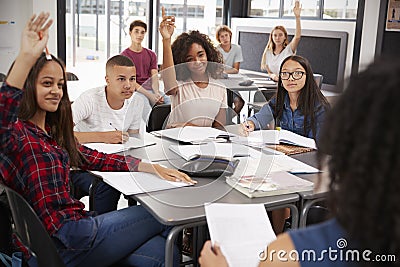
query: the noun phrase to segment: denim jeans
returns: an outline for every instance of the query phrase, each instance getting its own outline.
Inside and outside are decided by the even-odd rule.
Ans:
[[[168,235],[170,228],[161,224],[149,213],[141,206],[132,206],[127,208],[80,220],[67,222],[57,233],[52,236],[60,255],[67,266],[108,266],[115,264],[114,266],[164,266],[166,236]],[[174,256],[174,266],[179,266],[179,256],[177,247],[175,247]],[[29,261],[30,266],[35,266],[34,261]]]
[[[97,214],[101,214],[112,211],[116,210],[120,196],[120,192],[107,184],[101,181],[98,185],[94,194],[94,205],[93,210],[97,212]],[[72,171],[70,177],[72,184],[80,189],[87,194],[89,194],[89,187],[92,185],[93,175],[88,172],[82,171]]]

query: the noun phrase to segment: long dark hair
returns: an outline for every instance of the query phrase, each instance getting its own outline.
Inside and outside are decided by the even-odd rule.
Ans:
[[[52,61],[58,63],[63,71],[64,80],[63,91],[63,95],[59,104],[58,109],[54,112],[47,112],[46,117],[46,123],[51,129],[51,135],[61,147],[67,151],[70,157],[71,166],[79,166],[84,160],[83,156],[79,151],[77,147],[77,142],[74,136],[73,129],[73,122],[71,108],[71,104],[68,96],[67,87],[66,76],[63,65],[58,59],[52,56]],[[38,59],[30,71],[24,85],[24,89],[25,91],[21,101],[18,115],[19,119],[26,121],[32,118],[39,108],[36,97],[36,86],[38,75],[44,66],[49,62],[46,58],[44,52]]]
[[[348,87],[326,118],[325,124],[322,130],[319,146],[320,158],[325,158],[323,154],[327,154],[330,179],[330,201],[333,213],[349,235],[351,240],[356,240],[361,249],[368,249],[375,253],[388,255],[393,253],[396,257],[396,263],[390,262],[385,262],[385,266],[399,266],[400,252],[400,155],[400,129],[399,122],[400,106],[398,102],[400,98],[400,60],[392,58],[386,61],[379,60],[355,77],[351,77]],[[381,266],[379,262],[371,262],[364,264],[370,266]]]
[[[206,53],[208,62],[220,63],[218,64],[207,64],[207,71],[209,75],[214,78],[218,78],[222,74],[224,66],[223,65],[223,58],[221,54],[214,46],[211,40],[207,35],[203,34],[196,30],[187,32],[183,33],[178,36],[171,46],[172,50],[174,63],[175,65],[177,80],[184,81],[188,79],[191,75],[190,71],[184,63],[187,63],[186,59],[189,49],[193,43],[197,43],[203,47]]]
[[[304,135],[306,136],[311,129],[314,138],[316,138],[316,126],[315,117],[316,109],[320,103],[322,108],[327,110],[331,107],[328,102],[321,92],[319,87],[316,82],[314,78],[312,69],[310,64],[307,59],[297,55],[293,55],[286,58],[282,63],[280,67],[280,73],[283,65],[288,61],[291,60],[298,62],[305,70],[306,74],[306,79],[304,87],[301,91],[298,99],[297,108],[301,111],[304,116]],[[278,87],[276,97],[276,104],[274,109],[275,113],[275,120],[281,120],[284,108],[284,101],[287,94],[288,94],[286,90],[283,86],[282,81],[279,74]]]

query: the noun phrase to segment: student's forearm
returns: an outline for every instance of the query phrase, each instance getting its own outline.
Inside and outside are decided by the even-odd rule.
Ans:
[[[139,84],[136,90],[137,92],[141,93],[147,97],[147,98],[151,98],[151,96],[152,96],[150,92],[141,86]]]
[[[167,95],[173,95],[176,93],[177,89],[176,75],[175,71],[173,58],[171,46],[171,39],[164,39],[162,40],[163,44],[163,70],[162,74],[164,85],[164,90]]]
[[[152,86],[153,92],[156,94],[160,94],[159,85],[158,71],[156,70],[152,70],[151,72]]]
[[[74,132],[75,137],[77,138],[79,143],[83,144],[88,143],[100,142],[104,142],[103,132]]]

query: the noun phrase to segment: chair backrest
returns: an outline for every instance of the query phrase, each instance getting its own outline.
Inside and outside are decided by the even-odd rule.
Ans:
[[[30,249],[36,256],[39,267],[51,266],[59,267],[65,267],[65,265],[60,257],[54,244],[42,223],[32,208],[22,196],[10,188],[5,186],[7,196],[10,206],[13,220],[15,227],[16,233],[22,243]]]
[[[75,73],[70,72],[66,72],[67,81],[76,81],[80,79],[74,74]]]
[[[314,78],[316,82],[320,89],[321,89],[323,81],[323,75],[319,74],[315,74],[314,72]]]
[[[6,75],[4,73],[0,73],[0,82],[4,82],[6,78]]]
[[[157,105],[153,107],[150,113],[147,124],[146,131],[148,132],[160,130],[164,129],[168,120],[168,117],[171,111],[171,105],[169,104],[160,104],[162,105]]]

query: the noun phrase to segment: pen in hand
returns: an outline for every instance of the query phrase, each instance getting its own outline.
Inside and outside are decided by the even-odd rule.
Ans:
[[[111,124],[113,123],[109,122],[111,123],[109,123],[111,127],[112,127],[117,131],[119,130]]]
[[[243,114],[244,126],[245,124],[246,129],[250,130],[248,129],[250,129],[250,125],[249,125],[245,114]]]

